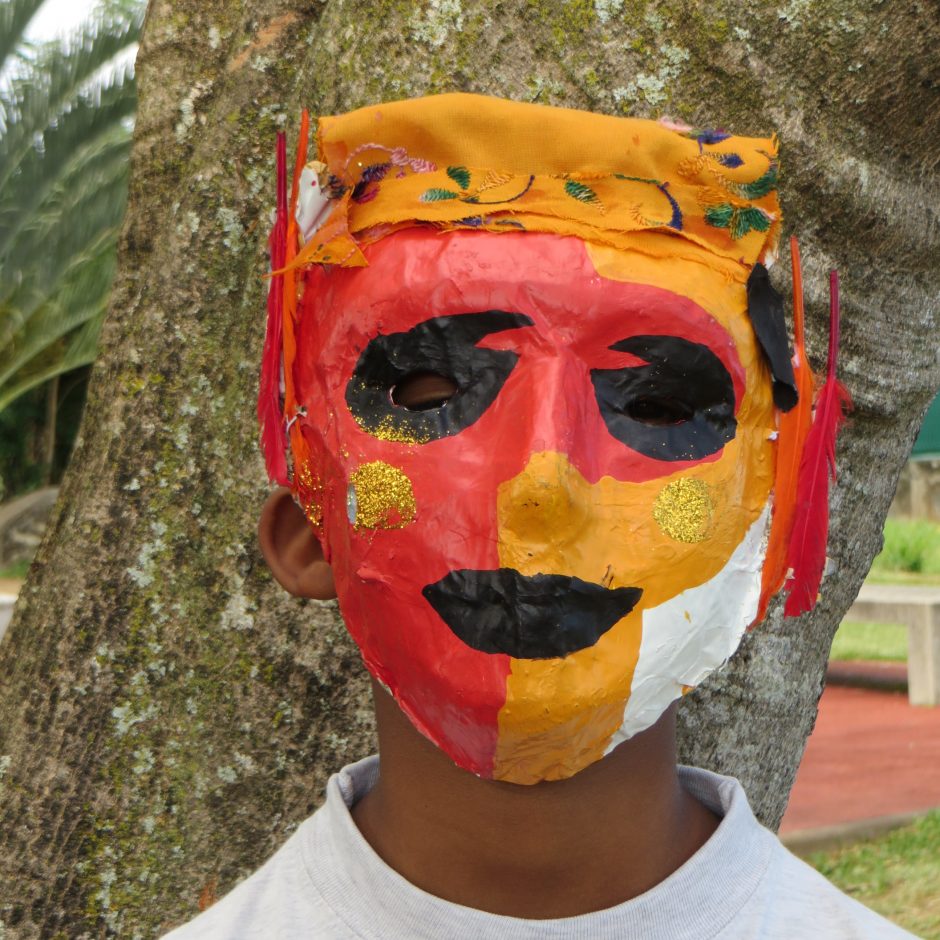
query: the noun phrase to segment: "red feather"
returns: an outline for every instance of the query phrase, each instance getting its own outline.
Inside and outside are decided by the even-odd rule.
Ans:
[[[835,443],[838,430],[844,420],[844,410],[852,406],[847,390],[836,379],[839,336],[839,285],[837,272],[830,273],[830,331],[826,381],[818,394],[812,426],[807,436],[800,467],[797,488],[797,507],[787,555],[790,572],[785,588],[787,595],[784,611],[787,617],[797,616],[812,609],[816,602],[825,566],[829,516],[828,500],[830,480],[836,479]]]
[[[283,275],[275,275],[270,278],[267,305],[268,318],[263,354],[257,411],[261,429],[261,444],[270,480],[281,485],[288,485],[282,398],[282,348],[284,301],[283,292]],[[286,138],[282,132],[277,137],[277,207],[274,225],[269,238],[271,271],[280,271],[285,265],[287,238],[287,193]]]

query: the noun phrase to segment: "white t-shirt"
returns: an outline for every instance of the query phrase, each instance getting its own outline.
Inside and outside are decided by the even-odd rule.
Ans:
[[[613,940],[705,940],[712,937],[722,940],[858,940],[896,940],[912,936],[838,891],[817,872],[788,852],[773,834],[756,822],[739,781],[698,769],[680,768],[682,786],[722,819],[714,834],[688,861],[656,887],[635,898],[605,910],[563,919],[527,920],[490,914],[445,901],[416,888],[382,861],[359,832],[348,809],[374,785],[378,775],[378,758],[371,757],[349,766],[329,779],[326,801],[261,868],[197,918],[166,935],[165,940],[348,940]]]

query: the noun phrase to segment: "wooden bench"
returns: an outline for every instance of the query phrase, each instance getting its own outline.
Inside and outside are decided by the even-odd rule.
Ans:
[[[846,619],[858,621],[904,624],[908,631],[908,694],[911,705],[934,706],[940,705],[940,587],[864,584],[855,602],[846,615]]]
[[[17,595],[0,592],[0,640],[2,640],[11,619]]]

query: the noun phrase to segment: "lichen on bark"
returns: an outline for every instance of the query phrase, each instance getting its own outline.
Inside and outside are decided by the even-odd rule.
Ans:
[[[458,89],[617,113],[678,116],[696,125],[724,125],[742,133],[782,133],[784,205],[806,258],[811,346],[817,366],[824,343],[824,272],[837,263],[844,281],[844,375],[857,407],[839,449],[840,483],[833,497],[832,569],[818,611],[794,623],[772,619],[749,638],[728,668],[686,699],[681,713],[686,758],[740,775],[761,818],[776,825],[814,716],[829,640],[879,545],[880,522],[923,410],[937,386],[938,241],[935,172],[940,146],[937,76],[929,67],[940,36],[935,8],[918,0],[789,0],[740,2],[552,0],[375,0],[260,0],[255,4],[154,0],[148,12],[139,63],[140,111],[135,139],[131,195],[114,294],[81,437],[62,495],[0,655],[0,919],[7,937],[149,937],[183,920],[259,864],[318,803],[327,774],[373,747],[366,679],[334,606],[288,600],[273,584],[254,547],[254,522],[266,485],[257,449],[253,405],[264,314],[265,237],[273,201],[273,135],[282,126],[293,133],[301,106],[322,114],[403,96]]]

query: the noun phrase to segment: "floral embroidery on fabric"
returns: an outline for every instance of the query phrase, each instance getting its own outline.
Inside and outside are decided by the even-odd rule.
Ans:
[[[364,143],[355,148],[349,155],[343,168],[344,175],[348,172],[350,165],[356,157],[365,152],[373,151],[386,152],[389,156],[389,165],[403,170],[407,168],[416,173],[436,172],[437,166],[433,162],[419,158],[411,157],[404,147],[389,147],[376,143]]]
[[[743,165],[744,161],[738,154],[732,153],[708,153],[709,157],[727,168],[734,169]]]
[[[403,228],[424,224],[446,232],[457,228],[494,231],[518,230],[563,233],[615,248],[632,246],[638,233],[651,230],[680,237],[705,250],[734,277],[747,259],[770,258],[780,233],[775,139],[739,137],[720,129],[696,128],[677,122],[623,118],[460,94],[386,103],[319,121],[318,150],[324,194],[334,200],[330,211],[319,214],[317,227],[288,263],[291,268],[317,264],[365,265],[367,245]]]
[[[572,179],[567,179],[564,184],[564,189],[567,194],[583,203],[597,207],[603,212],[603,205],[596,193],[590,186]]]
[[[718,228],[724,228],[729,230],[732,238],[737,240],[752,231],[765,232],[770,228],[772,220],[768,214],[759,208],[755,207],[737,207],[725,202],[706,209],[705,220],[708,224]]]
[[[516,201],[524,197],[531,187],[535,179],[535,175],[530,175],[527,182],[521,191],[505,198],[489,200],[480,200],[480,195],[483,190],[483,186],[477,187],[473,193],[461,193],[450,189],[435,187],[430,188],[424,191],[419,198],[420,202],[427,203],[439,202],[451,200],[458,200],[464,203],[478,205],[499,205]],[[472,172],[463,167],[450,167],[446,172],[448,177],[458,183],[465,192],[470,188]],[[508,176],[503,184],[513,181],[513,176]],[[497,186],[491,181],[487,189],[491,190]]]
[[[450,166],[446,171],[448,176],[457,183],[462,190],[469,189],[471,176],[469,171],[465,167],[459,166]]]
[[[696,140],[701,151],[703,146],[717,144],[729,139],[732,135],[725,131],[720,129],[700,129],[690,128],[682,135],[690,139]]]
[[[668,191],[668,182],[663,182],[658,180],[627,176],[622,174],[614,174],[617,179],[654,185],[667,199],[671,207],[672,213],[670,220],[664,223],[657,223],[642,215],[637,217],[643,219],[645,225],[652,227],[664,224],[678,231],[682,231],[683,223],[683,217],[681,209],[678,203]]]

